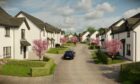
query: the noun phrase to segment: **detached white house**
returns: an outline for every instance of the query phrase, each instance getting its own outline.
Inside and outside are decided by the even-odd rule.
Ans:
[[[90,39],[96,39],[99,32],[97,31],[96,31],[90,35]]]
[[[49,26],[49,28],[44,22],[37,18],[26,13],[22,11],[18,13],[15,17],[13,17],[6,12],[1,8],[0,9],[0,34],[1,32],[0,39],[1,39],[0,44],[0,58],[4,58],[21,59],[27,59],[33,56],[37,56],[36,55],[32,48],[33,44],[33,41],[38,39],[47,40],[51,43],[49,43],[49,48],[52,47],[54,47],[55,43],[60,43],[60,38],[62,34],[62,30],[61,30],[57,28],[53,28],[53,26]]]
[[[1,32],[0,37],[0,58],[6,58],[19,59],[23,59],[25,58],[26,60],[27,56],[28,55],[26,55],[28,51],[26,50],[28,50],[28,46],[32,45],[29,43],[29,39],[24,39],[29,35],[25,34],[25,30],[26,32],[30,31],[30,29],[29,25],[26,20],[25,18],[16,18],[11,16],[1,8],[0,9],[0,34]]]
[[[90,33],[88,32],[86,32],[82,35],[81,42],[83,42],[87,41],[88,37]]]
[[[120,54],[126,58],[131,60],[134,61],[140,61],[140,37],[139,39],[140,33],[140,13],[139,13],[134,16],[126,19],[122,19],[118,21],[115,23],[110,27],[112,31],[112,35],[113,39],[116,39],[121,41],[123,45],[123,47],[121,51],[120,50]]]

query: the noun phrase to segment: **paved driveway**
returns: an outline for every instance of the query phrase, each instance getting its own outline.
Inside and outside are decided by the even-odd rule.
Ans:
[[[90,52],[87,47],[86,45],[82,44],[77,44],[77,46],[74,50],[76,51],[76,56],[74,60],[65,60],[61,61],[57,67],[56,71],[55,73],[51,84],[118,84],[115,79],[117,78],[118,71],[116,71],[111,67],[104,65],[100,65],[94,64],[92,58],[91,60]]]

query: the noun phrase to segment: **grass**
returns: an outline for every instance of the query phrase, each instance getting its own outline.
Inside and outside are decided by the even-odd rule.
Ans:
[[[24,61],[20,60],[7,60],[9,61],[5,64],[1,66],[0,70],[0,74],[3,75],[18,76],[24,77],[35,76],[40,76],[49,75],[53,73],[55,68],[55,64],[53,60],[51,58],[50,60],[46,62],[47,61],[36,61],[22,60]]]
[[[73,43],[69,42],[62,45],[65,46],[70,46],[74,47],[75,45]]]
[[[50,48],[47,52],[47,53],[58,54],[62,54],[67,50],[69,49],[66,47],[61,47],[59,48]]]

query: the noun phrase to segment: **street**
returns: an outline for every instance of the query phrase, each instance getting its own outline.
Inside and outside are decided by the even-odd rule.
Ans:
[[[118,72],[113,70],[112,68],[107,66],[103,65],[94,64],[93,60],[90,55],[90,51],[89,51],[87,46],[83,44],[77,44],[75,48],[74,49],[75,53],[76,51],[76,55],[75,58],[72,60],[62,60],[58,65],[55,72],[52,82],[52,84],[118,84],[115,79],[117,78],[118,74]]]

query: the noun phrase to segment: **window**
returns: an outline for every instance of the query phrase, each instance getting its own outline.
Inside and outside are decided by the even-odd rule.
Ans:
[[[25,29],[21,29],[21,39],[25,39]]]
[[[3,47],[3,54],[4,58],[8,58],[11,57],[11,47]]]
[[[45,31],[43,31],[43,35],[45,38]]]
[[[5,27],[5,37],[10,37],[10,27]]]
[[[128,31],[127,33],[127,37],[130,37],[130,32]]]
[[[127,44],[127,55],[130,56],[131,55],[130,44]]]

